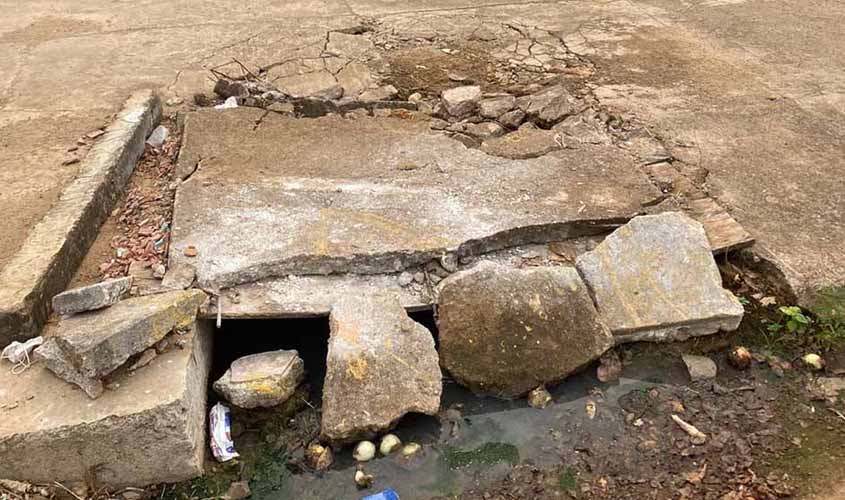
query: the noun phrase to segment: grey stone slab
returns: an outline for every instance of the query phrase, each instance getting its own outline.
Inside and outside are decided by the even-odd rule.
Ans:
[[[710,244],[701,224],[678,212],[668,212],[662,214],[637,217],[608,236],[592,251],[579,256],[576,261],[576,267],[591,289],[599,311],[613,332],[618,342],[645,340],[657,341],[680,340],[694,336],[736,330],[745,310],[733,294],[722,287],[721,277],[712,254]]]
[[[271,278],[222,290],[219,299],[205,303],[199,312],[203,318],[217,318],[217,300],[221,301],[220,317],[225,318],[292,318],[328,316],[334,304],[346,296],[367,296],[379,293],[392,293],[397,295],[403,307],[410,311],[429,309],[434,302],[427,287],[417,283],[401,287],[398,273],[386,275],[369,275],[289,276],[278,278]]]
[[[97,485],[112,488],[188,480],[202,473],[206,447],[205,432],[207,383],[212,335],[210,323],[200,323],[181,336],[185,348],[169,350],[129,376],[123,372],[112,381],[118,389],[105,391],[99,399],[91,400],[82,392],[58,379],[39,362],[18,376],[6,369],[0,370],[0,406],[10,408],[0,421],[0,477],[38,483],[51,483],[55,481],[87,481],[93,471]]]
[[[200,305],[205,301],[205,294],[199,290],[169,292],[124,300],[107,309],[77,315],[62,319],[56,328],[57,332],[46,339],[43,345],[35,350],[36,356],[51,360],[47,366],[54,370],[59,377],[66,373],[74,372],[88,379],[101,379],[122,365],[131,357],[153,346],[173,330],[193,323]],[[55,370],[56,363],[69,362],[68,370]],[[55,354],[59,350],[61,355],[41,355],[48,352]],[[74,383],[75,378],[67,381]]]
[[[161,106],[159,98],[152,91],[139,91],[129,98],[116,119],[83,159],[79,175],[63,192],[45,217],[32,228],[22,247],[0,271],[0,346],[16,339],[24,339],[34,336],[46,322],[50,309],[50,300],[67,286],[97,234],[100,226],[111,212],[115,201],[120,195],[144,149],[145,138],[160,120]]]
[[[98,309],[110,306],[119,301],[124,294],[128,293],[132,285],[132,277],[122,277],[108,280],[88,286],[66,291],[53,297],[52,302],[53,311],[62,315],[66,315]]]
[[[687,368],[691,381],[707,380],[715,378],[717,374],[717,365],[713,360],[706,356],[692,355],[687,354],[682,355],[682,359]]]
[[[272,407],[283,403],[293,395],[297,387],[304,377],[304,363],[295,350],[278,350],[249,355],[236,359],[222,377],[213,384],[214,390],[232,404],[242,408]]]
[[[186,119],[186,137],[179,161],[201,166],[177,191],[169,267],[187,262],[196,268],[198,286],[212,291],[274,277],[344,273],[367,274],[394,273],[435,259],[447,251],[464,257],[521,244],[553,241],[604,231],[611,224],[623,223],[660,195],[646,177],[613,148],[595,147],[574,152],[562,151],[526,162],[493,157],[426,129],[426,124],[397,118],[347,120],[335,117],[297,119],[267,114],[257,129],[253,129],[261,110],[238,109],[190,114]],[[184,248],[192,245],[199,251],[197,257],[185,257]]]
[[[538,386],[557,383],[599,357],[615,344],[610,330],[601,322],[587,289],[573,267],[535,267],[517,269],[487,261],[452,275],[439,285],[438,322],[441,362],[455,380],[476,392],[507,399],[522,396]]]
[[[442,388],[442,378],[433,336],[425,327],[409,318],[395,295],[381,294],[367,297],[357,296],[346,297],[334,306],[330,317],[331,333],[327,357],[327,369],[323,392],[321,437],[330,443],[341,444],[374,437],[394,426],[402,416],[410,412],[434,415],[439,411]]]

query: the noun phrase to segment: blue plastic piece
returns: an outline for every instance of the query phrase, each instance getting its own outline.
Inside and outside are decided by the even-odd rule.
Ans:
[[[378,493],[368,496],[361,500],[400,500],[398,494],[392,489],[388,489]]]

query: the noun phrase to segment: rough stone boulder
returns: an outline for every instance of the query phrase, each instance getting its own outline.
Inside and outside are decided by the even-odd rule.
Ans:
[[[557,383],[599,357],[614,344],[611,334],[599,319],[587,289],[574,269],[565,267],[550,267],[517,269],[490,262],[482,262],[471,268],[457,273],[442,281],[440,287],[438,320],[441,362],[455,380],[476,392],[504,398],[519,397],[540,385]]]
[[[57,327],[57,333],[47,338],[42,346],[35,351],[36,358],[43,360],[48,368],[61,378],[82,388],[90,397],[95,398],[103,392],[101,379],[122,365],[131,357],[155,345],[174,329],[188,326],[194,322],[199,308],[205,300],[205,294],[198,290],[172,292],[124,300],[107,309],[77,315],[61,320]]]
[[[682,340],[694,336],[710,334],[720,331],[731,331],[737,328],[743,316],[743,307],[732,293],[722,288],[721,278],[706,235],[701,224],[680,213],[669,212],[663,214],[637,217],[615,231],[593,250],[578,257],[576,267],[592,291],[599,311],[619,342],[647,340],[654,341]]]
[[[108,307],[118,302],[124,294],[128,293],[132,285],[132,277],[122,277],[104,281],[99,283],[66,291],[53,297],[52,306],[54,312],[61,315],[68,315]]]
[[[323,392],[322,438],[335,444],[342,444],[373,437],[393,427],[404,414],[411,412],[433,415],[438,412],[442,390],[442,378],[432,334],[423,326],[409,318],[395,295],[377,294],[369,297],[352,296],[341,299],[332,309],[330,316],[331,331],[327,359],[327,370]]]
[[[0,418],[0,478],[40,483],[95,481],[98,487],[117,488],[187,480],[202,474],[207,445],[205,437],[207,382],[210,363],[211,323],[198,323],[179,337],[184,348],[171,350],[160,355],[142,370],[130,374],[123,372],[115,374],[114,385],[119,387],[92,401],[85,394],[55,377],[39,362],[15,376],[5,366],[0,371],[0,408],[4,418]]]
[[[304,377],[304,363],[295,350],[278,350],[245,356],[235,360],[221,378],[216,381],[213,386],[214,390],[228,401],[241,408],[271,407],[283,403],[293,395],[297,387]]]

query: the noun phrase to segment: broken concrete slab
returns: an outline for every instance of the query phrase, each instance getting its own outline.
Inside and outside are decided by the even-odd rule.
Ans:
[[[476,392],[507,399],[518,397],[539,386],[557,383],[598,358],[615,344],[610,330],[601,322],[585,285],[572,267],[537,267],[517,269],[489,262],[482,262],[470,269],[459,272],[444,280],[439,286],[438,321],[441,363],[456,381]]]
[[[608,236],[592,251],[577,257],[576,267],[590,288],[600,312],[619,342],[647,340],[652,341],[682,340],[694,336],[736,330],[745,310],[736,297],[722,287],[721,278],[710,248],[707,237],[701,224],[678,212],[668,212],[662,214],[637,217]]]
[[[278,89],[282,92],[294,98],[337,99],[343,96],[343,88],[338,82],[335,76],[327,71],[322,70],[303,74],[299,74],[280,78],[274,82]]]
[[[9,260],[0,272],[0,345],[35,336],[48,319],[51,298],[65,289],[95,238],[100,226],[112,211],[114,202],[120,195],[133,170],[137,160],[143,152],[147,135],[160,122],[161,102],[153,92],[146,90],[133,94],[126,102],[122,111],[84,158],[79,175],[62,193],[57,201],[43,219],[30,230],[26,241],[16,255]]]
[[[345,297],[333,307],[330,318],[331,330],[327,359],[327,369],[323,392],[323,406],[321,438],[335,444],[343,444],[373,437],[393,427],[403,415],[412,412],[434,415],[439,411],[442,388],[441,373],[433,337],[430,330],[410,319],[395,295],[381,294],[367,297],[359,296]]]
[[[277,350],[245,356],[235,360],[221,378],[214,382],[213,387],[218,394],[234,405],[243,408],[272,407],[283,403],[293,395],[297,387],[304,377],[304,363],[295,350]]]
[[[47,366],[59,377],[65,375],[68,382],[77,384],[85,390],[88,384],[79,384],[79,379],[99,380],[113,372],[131,357],[153,346],[174,329],[182,328],[194,322],[198,309],[207,296],[200,290],[171,292],[124,300],[107,309],[63,318],[56,327],[57,333],[46,338],[44,344],[35,351],[36,358],[47,360]],[[89,392],[89,397],[97,396]]]
[[[559,135],[551,131],[537,128],[529,123],[524,125],[514,132],[500,137],[487,138],[480,147],[481,151],[490,155],[517,160],[521,160],[539,157],[563,148],[563,143]]]
[[[209,301],[201,308],[200,315],[204,318],[216,318],[218,314],[218,306],[217,301],[221,301],[219,314],[223,318],[294,318],[328,316],[334,304],[346,296],[368,296],[380,293],[389,293],[397,295],[403,307],[409,311],[428,310],[434,302],[429,290],[426,286],[419,284],[404,286],[400,284],[399,273],[387,275],[355,275],[349,274],[321,276],[290,276],[267,279],[222,290],[220,295],[213,301]]]
[[[660,193],[628,160],[609,147],[591,147],[578,152],[558,151],[541,158],[521,161],[492,157],[428,129],[427,124],[394,118],[362,118],[353,120],[331,117],[302,120],[269,114],[254,131],[261,110],[240,109],[192,113],[186,117],[185,142],[179,159],[193,165],[203,157],[201,167],[177,190],[169,266],[187,262],[196,268],[198,286],[212,291],[276,276],[349,273],[362,274],[394,273],[438,258],[441,254],[472,255],[521,244],[557,241],[574,236],[604,232],[643,211]],[[188,245],[199,249],[196,258],[183,255]]]
[[[38,362],[20,375],[14,375],[7,370],[0,370],[0,407],[11,408],[0,421],[0,477],[39,483],[94,480],[98,486],[114,488],[187,480],[202,474],[206,446],[205,441],[206,397],[212,335],[210,323],[200,323],[181,336],[186,348],[172,350],[159,356],[148,365],[131,376],[120,374],[113,382],[118,390],[108,390],[95,401],[57,378]]]
[[[104,308],[112,305],[118,302],[122,296],[129,292],[132,285],[132,277],[121,277],[63,292],[53,297],[52,302],[53,312],[62,315],[67,315]]]

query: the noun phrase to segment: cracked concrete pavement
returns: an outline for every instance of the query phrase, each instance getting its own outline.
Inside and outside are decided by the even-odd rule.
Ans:
[[[845,30],[839,21],[845,13],[843,5],[825,0],[680,0],[521,2],[482,1],[308,0],[282,4],[266,1],[242,2],[236,8],[219,0],[173,2],[10,2],[3,0],[0,33],[0,203],[6,216],[0,231],[0,263],[2,267],[77,172],[78,164],[61,165],[81,151],[69,152],[80,136],[107,123],[130,92],[143,86],[156,88],[165,100],[177,96],[189,101],[191,94],[211,89],[208,69],[236,59],[251,67],[266,67],[284,61],[322,53],[327,31],[352,27],[370,15],[394,33],[464,38],[487,22],[514,22],[557,32],[572,52],[589,58],[597,70],[590,83],[601,103],[624,116],[638,119],[661,137],[676,157],[710,171],[705,187],[757,238],[759,248],[778,262],[799,295],[828,286],[845,284],[845,255],[840,242],[843,235],[841,159],[845,134],[838,125],[845,113]]]

